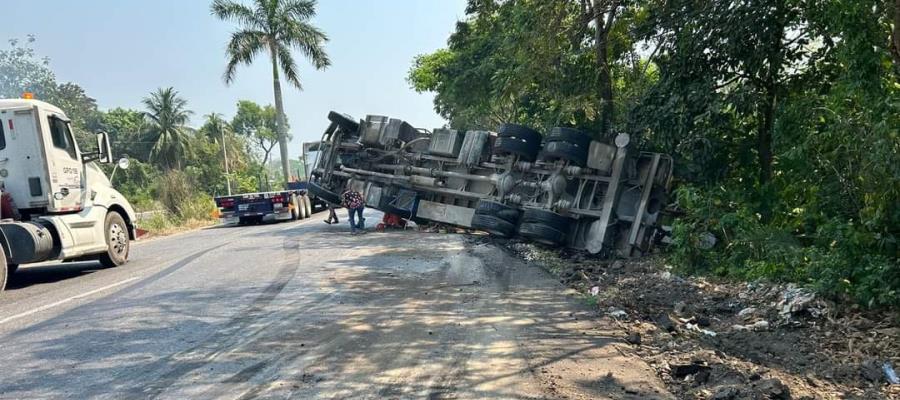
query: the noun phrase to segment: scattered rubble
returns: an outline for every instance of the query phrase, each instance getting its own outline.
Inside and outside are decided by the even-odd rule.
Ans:
[[[893,366],[900,364],[900,315],[868,312],[854,306],[840,306],[818,296],[812,291],[795,285],[759,282],[743,283],[720,282],[708,278],[679,276],[657,259],[610,262],[557,251],[543,250],[534,246],[510,241],[506,247],[523,258],[538,263],[559,277],[562,283],[584,293],[598,293],[592,298],[598,308],[597,318],[615,319],[629,345],[625,350],[641,356],[658,374],[677,398],[698,399],[816,399],[821,398],[866,399],[900,398],[900,383]]]

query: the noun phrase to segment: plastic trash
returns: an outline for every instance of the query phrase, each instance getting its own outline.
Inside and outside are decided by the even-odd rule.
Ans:
[[[900,385],[900,379],[890,363],[889,362],[885,362],[882,367],[886,378],[890,384],[895,385]]]

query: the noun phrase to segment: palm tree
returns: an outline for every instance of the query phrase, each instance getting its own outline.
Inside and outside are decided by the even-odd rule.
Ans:
[[[147,110],[144,115],[148,122],[147,127],[149,133],[154,144],[151,150],[150,157],[151,161],[159,163],[167,169],[180,169],[182,165],[182,160],[190,153],[189,138],[186,125],[192,112],[187,109],[187,101],[183,98],[179,97],[178,92],[171,87],[158,89],[143,99],[143,103]]]
[[[213,143],[219,143],[222,149],[224,169],[228,196],[232,195],[232,190],[230,174],[229,161],[228,153],[227,149],[229,142],[227,138],[232,132],[231,126],[224,120],[221,114],[217,113],[210,113],[205,116],[206,120],[205,124],[201,127],[200,131],[207,139]]]
[[[225,83],[231,83],[234,79],[237,65],[249,65],[258,54],[267,51],[272,64],[274,93],[277,113],[277,127],[283,173],[286,178],[290,176],[290,169],[287,142],[287,136],[280,80],[280,73],[299,90],[303,90],[291,50],[297,50],[310,61],[316,69],[323,69],[330,65],[330,61],[324,49],[324,44],[328,39],[324,32],[308,22],[315,15],[316,0],[255,0],[253,9],[233,0],[215,0],[211,6],[212,14],[223,20],[231,20],[239,25],[240,29],[234,32],[227,47],[228,61],[224,75]]]

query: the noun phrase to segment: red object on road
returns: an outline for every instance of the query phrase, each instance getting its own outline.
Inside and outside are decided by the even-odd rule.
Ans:
[[[381,223],[375,226],[376,231],[382,232],[390,228],[394,228],[401,229],[405,228],[406,224],[405,220],[399,216],[395,214],[385,213]]]

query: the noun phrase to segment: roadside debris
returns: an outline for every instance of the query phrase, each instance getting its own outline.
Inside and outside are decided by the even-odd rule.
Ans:
[[[742,283],[719,282],[704,278],[680,276],[665,268],[659,260],[649,259],[610,262],[569,256],[566,252],[544,250],[513,241],[506,247],[526,259],[539,264],[559,277],[562,283],[586,294],[594,292],[599,316],[615,318],[627,343],[632,344],[622,350],[638,355],[654,369],[677,398],[716,399],[807,399],[828,398],[871,399],[900,398],[900,387],[894,367],[900,362],[900,315],[868,313],[854,307],[838,307],[807,289],[792,285],[760,282]],[[697,365],[708,368],[708,373],[699,374]],[[581,274],[589,276],[590,287]]]
[[[900,385],[900,381],[897,374],[889,362],[885,362],[882,367],[886,378],[889,383],[893,385]]]

